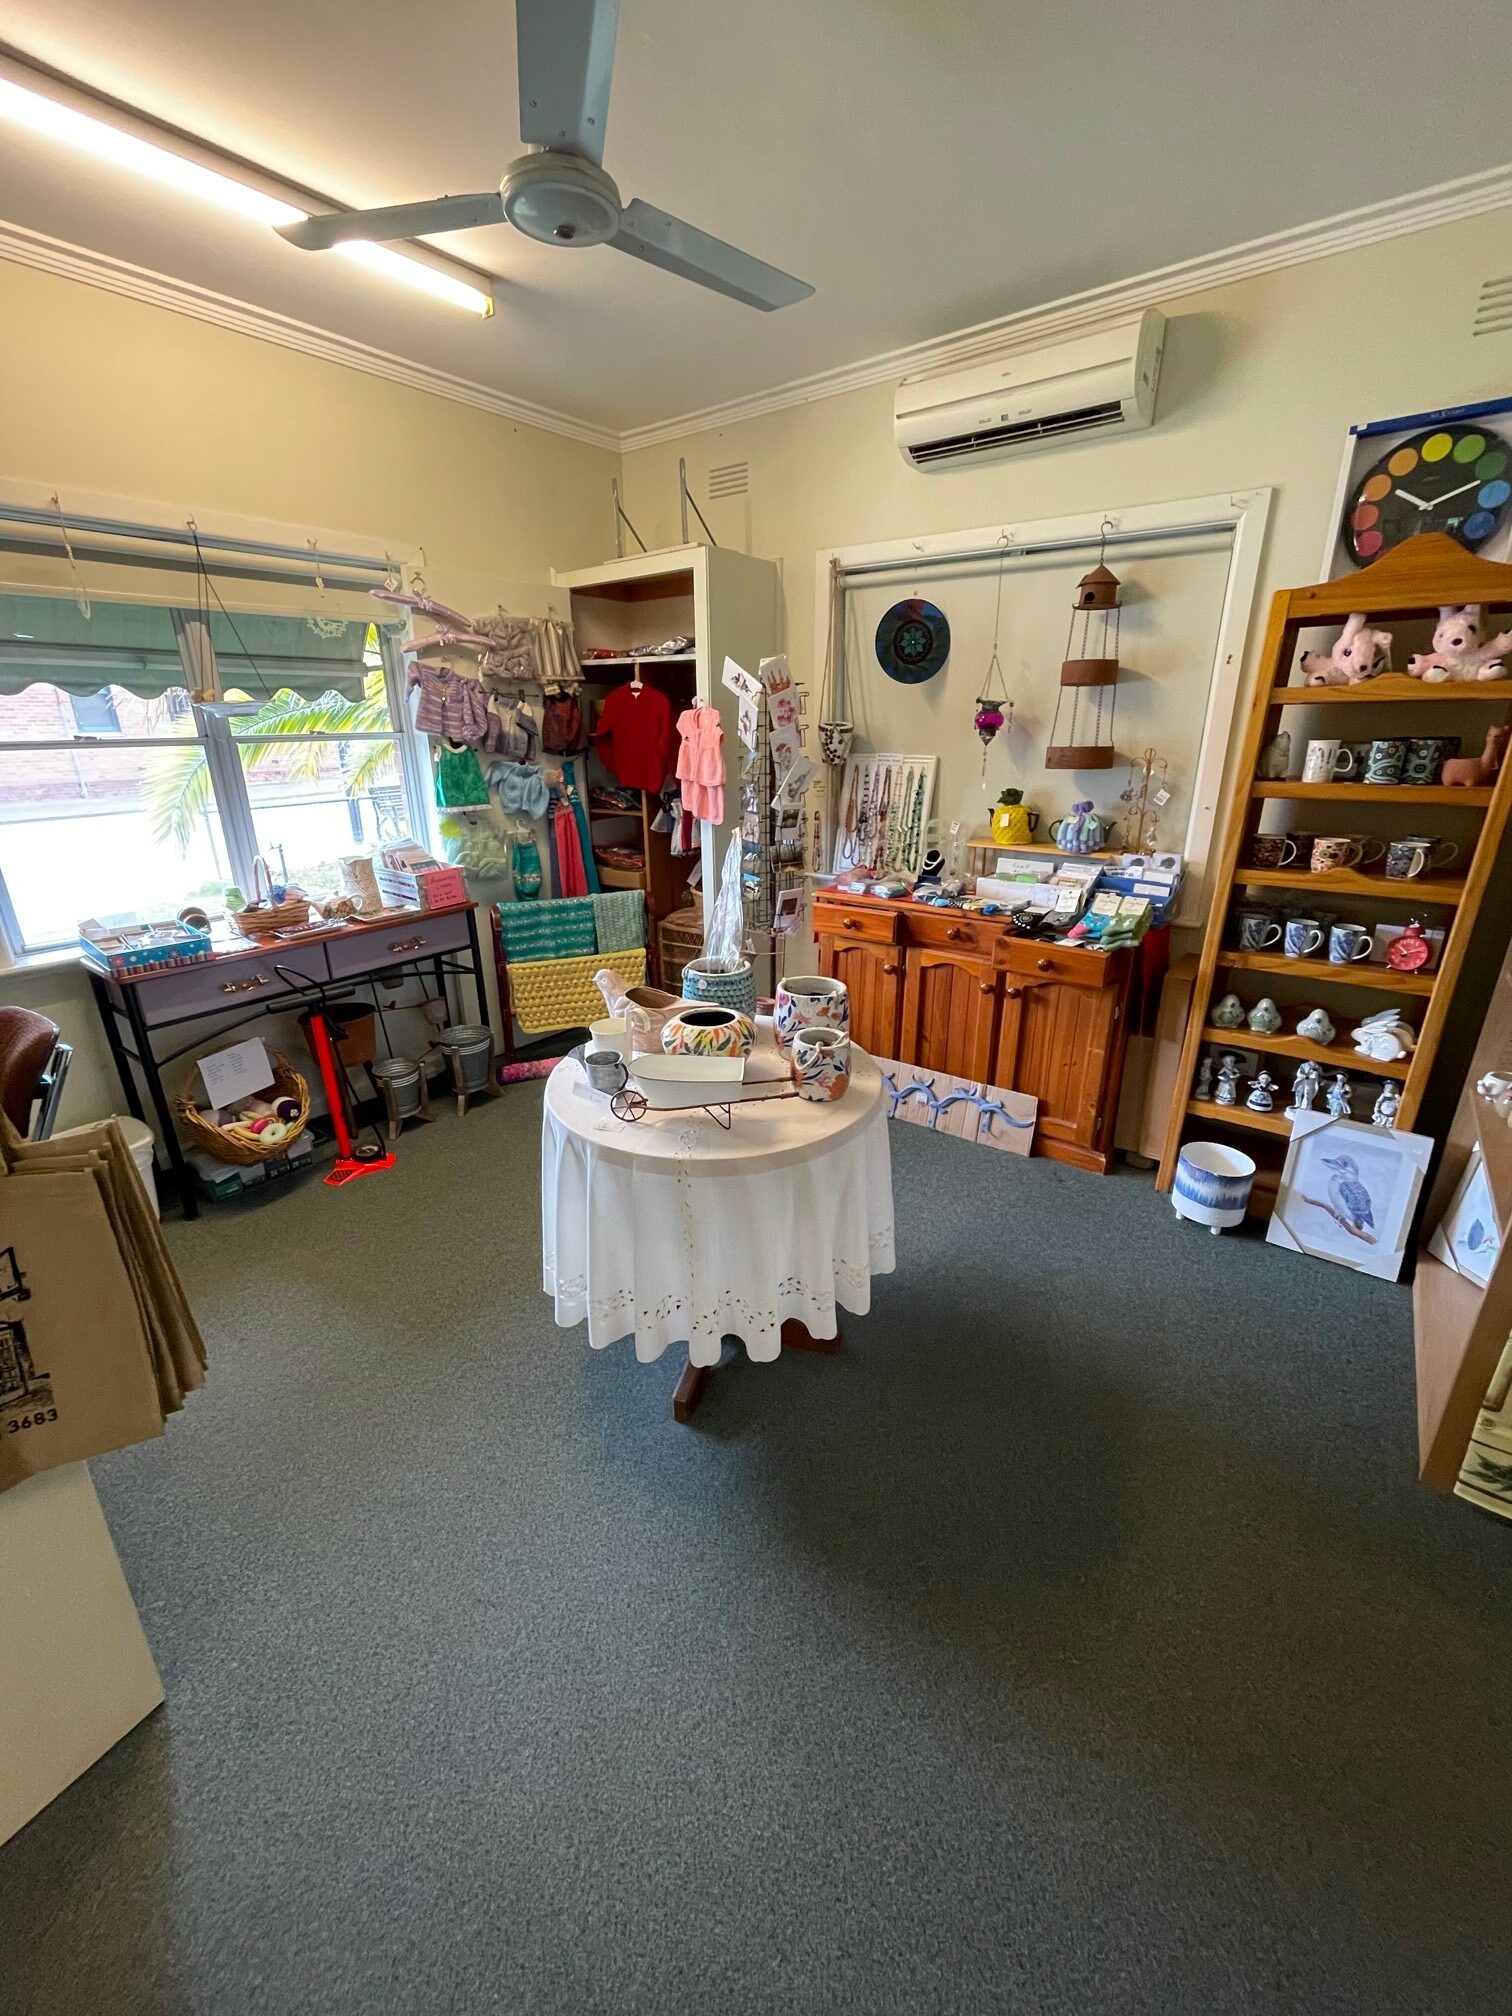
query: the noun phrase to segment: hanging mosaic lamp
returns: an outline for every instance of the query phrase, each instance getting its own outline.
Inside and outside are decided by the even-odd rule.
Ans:
[[[1120,581],[1102,562],[1100,549],[1099,564],[1079,581],[1060,677],[1060,688],[1045,763],[1049,769],[1079,770],[1110,768],[1115,764],[1114,719],[1119,661]],[[1061,719],[1069,693],[1070,699],[1065,739],[1061,740]],[[1103,527],[1104,543],[1109,525]]]
[[[976,702],[973,726],[983,744],[982,787],[986,788],[987,752],[998,733],[1012,724],[1013,706],[1007,699],[1005,682],[999,656],[1002,588],[1008,550],[1007,535],[1001,535],[992,646],[987,675],[983,683],[983,690]]]

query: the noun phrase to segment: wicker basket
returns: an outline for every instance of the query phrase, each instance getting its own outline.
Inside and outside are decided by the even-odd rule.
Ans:
[[[608,961],[618,970],[628,988],[643,984],[645,977],[645,953],[643,948],[610,953],[508,964],[508,980],[513,1014],[526,1035],[537,1035],[587,1025],[603,1014],[605,1005],[592,977]]]
[[[175,1102],[175,1111],[181,1128],[190,1145],[204,1150],[220,1161],[239,1166],[252,1166],[287,1153],[308,1122],[310,1103],[308,1083],[280,1054],[273,1058],[275,1073],[270,1097],[297,1099],[300,1111],[282,1140],[264,1147],[259,1139],[250,1140],[232,1136],[210,1122],[196,1105],[191,1091],[198,1078],[198,1065],[193,1066],[183,1092]]]
[[[701,955],[703,947],[703,919],[701,906],[692,905],[667,914],[658,927],[658,943],[662,975],[675,985],[680,985],[680,975],[685,964]]]
[[[308,897],[291,894],[280,904],[271,901],[271,871],[263,857],[259,856],[254,865],[252,904],[231,914],[241,935],[250,937],[294,928],[309,921],[311,906]]]

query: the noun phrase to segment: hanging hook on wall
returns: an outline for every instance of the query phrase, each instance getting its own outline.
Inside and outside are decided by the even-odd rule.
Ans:
[[[61,506],[59,493],[54,493],[50,500],[58,519],[59,529],[68,564],[75,586],[75,597],[78,608],[85,621],[92,618],[92,604],[75,557]]]

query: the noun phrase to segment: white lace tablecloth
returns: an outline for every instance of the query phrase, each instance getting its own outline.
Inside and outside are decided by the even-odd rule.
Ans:
[[[542,1139],[543,1285],[564,1328],[586,1322],[593,1349],[633,1334],[637,1359],[653,1362],[672,1344],[686,1344],[693,1365],[715,1366],[725,1334],[739,1336],[753,1361],[778,1357],[782,1322],[797,1318],[819,1339],[837,1335],[837,1308],[863,1315],[870,1307],[870,1276],[894,1270],[894,1222],[890,1158],[881,1075],[870,1058],[855,1050],[849,1094],[828,1105],[788,1098],[736,1104],[728,1132],[704,1111],[649,1112],[635,1124],[616,1120],[575,1059],[564,1059],[547,1080]]]

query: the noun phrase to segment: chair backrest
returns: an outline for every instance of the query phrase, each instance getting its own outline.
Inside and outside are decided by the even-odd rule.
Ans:
[[[33,1106],[43,1090],[43,1082],[60,1035],[59,1026],[50,1019],[22,1006],[0,1006],[0,1107],[21,1135],[28,1134]]]

